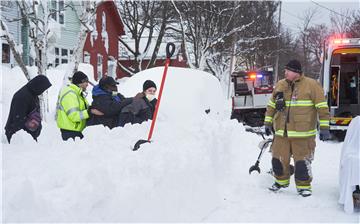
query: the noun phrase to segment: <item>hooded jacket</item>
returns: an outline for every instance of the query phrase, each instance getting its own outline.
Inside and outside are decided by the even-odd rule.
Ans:
[[[285,79],[280,80],[276,85],[271,98],[268,104],[265,119],[265,125],[273,125],[275,131],[275,135],[284,137],[297,138],[303,138],[315,136],[317,131],[317,122],[319,116],[319,125],[320,129],[329,129],[329,108],[325,99],[323,89],[316,80],[301,75],[300,77],[292,82],[290,82]],[[276,111],[276,95],[281,91],[285,102],[285,107],[283,111]]]
[[[5,132],[7,139],[9,143],[13,134],[14,134],[21,129],[25,130],[27,132],[36,140],[40,134],[42,127],[41,122],[36,130],[32,131],[25,127],[25,123],[28,118],[29,114],[34,111],[40,113],[39,99],[38,96],[51,86],[51,84],[47,77],[43,75],[38,75],[32,79],[25,85],[15,93],[12,99],[8,119],[5,128]]]
[[[110,129],[118,126],[118,121],[121,110],[126,106],[132,102],[133,98],[125,98],[122,94],[118,93],[114,95],[110,92],[103,89],[97,84],[93,89],[92,93],[93,101],[91,107],[97,109],[105,114],[100,116],[91,114],[89,119],[87,123],[88,126],[102,124],[110,128]]]

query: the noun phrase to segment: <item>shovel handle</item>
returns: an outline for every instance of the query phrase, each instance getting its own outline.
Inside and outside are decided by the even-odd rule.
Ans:
[[[151,141],[152,136],[156,121],[158,112],[160,106],[162,95],[163,90],[167,74],[167,72],[170,62],[170,58],[174,52],[175,50],[175,44],[173,43],[168,43],[166,47],[166,55],[167,53],[166,59],[165,66],[161,82],[158,98],[155,108],[155,109],[151,125],[147,140],[150,141]]]
[[[175,51],[175,44],[173,43],[168,43],[166,46],[166,58],[169,59],[171,58]]]

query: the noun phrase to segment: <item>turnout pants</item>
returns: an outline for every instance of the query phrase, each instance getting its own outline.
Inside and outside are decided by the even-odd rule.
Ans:
[[[285,137],[275,136],[272,146],[272,167],[277,184],[278,183],[281,185],[288,185],[290,178],[290,159],[292,155],[294,161],[295,175],[295,181],[298,189],[307,189],[311,188],[312,175],[311,170],[311,163],[313,159],[315,147],[316,145],[315,141],[315,137],[299,138],[291,138]]]

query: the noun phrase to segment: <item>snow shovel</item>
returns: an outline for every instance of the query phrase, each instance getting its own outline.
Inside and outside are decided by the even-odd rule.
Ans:
[[[133,151],[137,151],[143,143],[150,143],[153,131],[156,121],[157,115],[161,100],[163,88],[164,86],[167,73],[168,67],[170,63],[170,59],[173,54],[174,54],[175,50],[175,44],[173,43],[168,43],[166,47],[166,57],[165,66],[163,74],[159,92],[158,100],[156,104],[154,114],[151,125],[147,140],[141,139],[136,142],[134,146]]]
[[[261,172],[260,169],[259,165],[261,157],[262,157],[263,153],[269,146],[272,142],[274,140],[270,139],[266,139],[264,136],[264,133],[259,129],[247,129],[245,130],[262,136],[263,140],[259,143],[258,147],[260,148],[260,152],[256,162],[253,166],[251,166],[249,170],[249,174],[251,174],[251,172],[256,171],[259,173]]]

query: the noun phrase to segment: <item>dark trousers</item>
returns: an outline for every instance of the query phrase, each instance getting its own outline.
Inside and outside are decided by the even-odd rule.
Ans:
[[[71,139],[75,140],[75,137],[80,137],[81,140],[84,137],[82,133],[81,132],[73,131],[68,130],[60,129],[62,138],[65,141],[69,139],[69,138],[73,138]]]
[[[351,89],[350,87],[350,92],[351,104],[355,104],[359,103],[357,101],[357,91],[356,93],[357,88],[356,87],[352,87]]]

